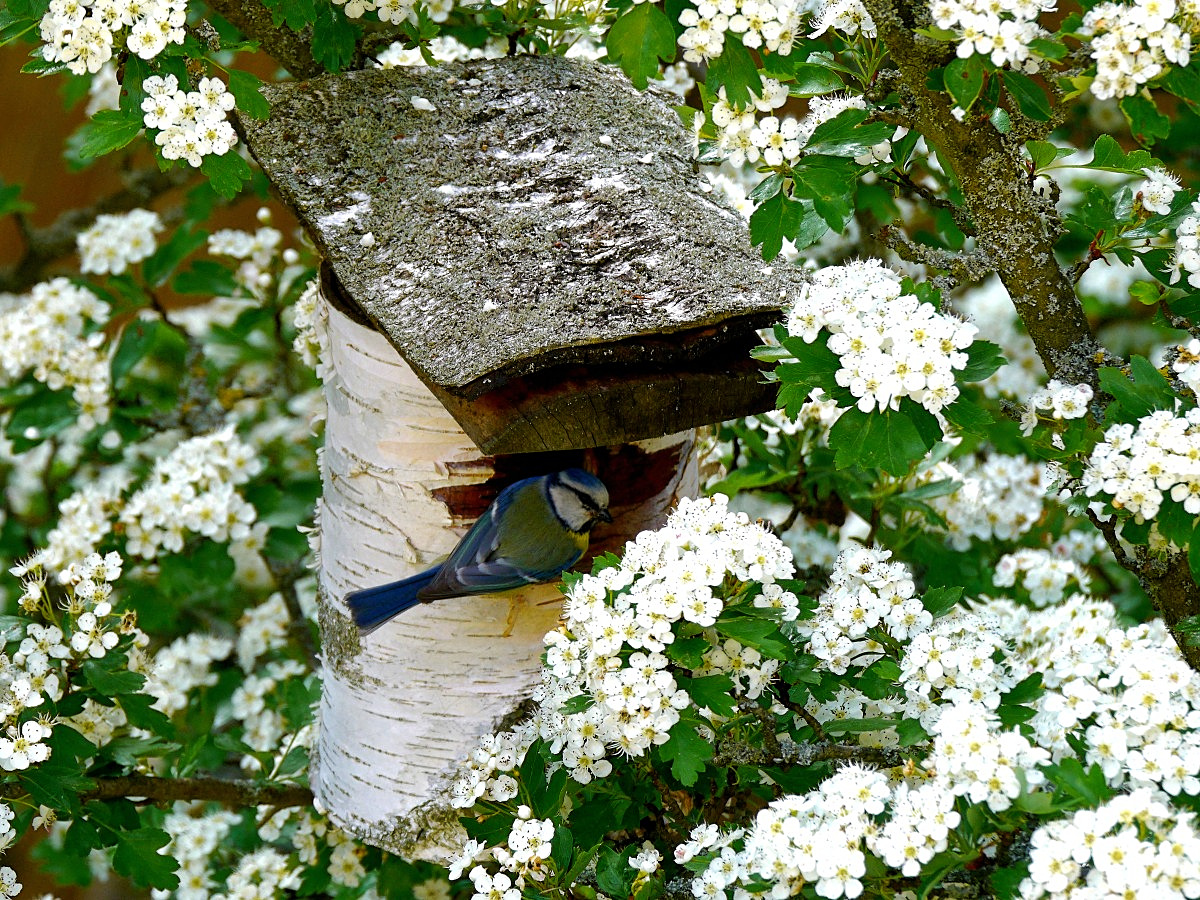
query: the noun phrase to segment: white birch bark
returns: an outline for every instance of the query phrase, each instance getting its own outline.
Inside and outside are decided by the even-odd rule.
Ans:
[[[493,472],[471,441],[381,334],[360,326],[320,299],[316,317],[324,346],[323,373],[328,412],[322,467],[323,496],[319,504],[323,688],[311,778],[315,794],[337,824],[372,843],[410,858],[440,859],[459,842],[457,815],[446,803],[450,774],[479,741],[526,699],[539,682],[543,635],[557,625],[562,597],[555,585],[532,587],[515,601],[486,597],[445,600],[412,608],[361,641],[341,600],[348,591],[401,578],[428,567],[451,550],[470,522],[454,522],[434,489],[485,481]],[[647,452],[675,443],[682,462],[667,490],[632,509],[614,509],[626,538],[656,524],[680,496],[697,494],[698,472],[691,431],[656,441]],[[503,636],[512,611],[512,634]]]

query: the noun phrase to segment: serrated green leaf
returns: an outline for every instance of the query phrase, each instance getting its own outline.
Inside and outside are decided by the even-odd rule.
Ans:
[[[694,714],[683,715],[670,731],[668,740],[658,748],[658,754],[663,761],[670,763],[672,776],[685,787],[690,787],[696,783],[707,762],[713,758],[714,750],[711,744],[697,733],[696,727],[699,723]]]
[[[828,446],[836,451],[835,464],[838,469],[853,467],[878,467],[893,475],[899,476],[905,474],[911,465],[923,457],[942,435],[935,417],[922,407],[905,398],[899,411],[889,409],[864,413],[857,406],[847,409],[829,431]],[[929,420],[937,434],[931,434]]]
[[[333,3],[316,4],[315,13],[310,20],[313,31],[312,46],[314,58],[330,72],[338,72],[345,68],[353,59],[361,28],[346,17],[341,7]]]
[[[985,380],[1007,363],[1007,359],[998,345],[990,341],[977,339],[966,349],[967,365],[961,370],[956,373],[957,378],[964,382],[977,382]]]
[[[784,660],[790,659],[795,652],[772,620],[739,616],[719,619],[714,627],[719,634],[737,641],[743,645],[757,650],[765,657]]]
[[[255,119],[265,119],[269,117],[270,111],[270,104],[260,91],[263,83],[258,77],[248,72],[236,69],[227,69],[228,90],[234,97],[239,111]]]
[[[1028,76],[1018,72],[1006,70],[1001,73],[1005,86],[1017,102],[1019,108],[1025,116],[1036,121],[1046,121],[1050,119],[1052,112],[1050,103],[1043,89]]]
[[[171,841],[170,834],[160,829],[147,827],[131,832],[117,832],[116,848],[113,854],[113,867],[119,873],[128,877],[138,886],[166,890],[177,888],[181,882],[176,874],[179,864],[175,858],[168,854],[160,854],[160,850]]]
[[[922,596],[922,603],[927,610],[935,619],[947,613],[957,604],[963,593],[963,588],[959,586],[943,586],[931,588]]]
[[[930,737],[917,719],[902,719],[896,726],[900,747],[906,747],[929,741]]]
[[[965,58],[957,57],[945,67],[944,84],[957,106],[965,111],[970,109],[982,90],[987,69],[981,56],[974,54]]]
[[[784,183],[785,179],[783,175],[779,173],[772,173],[765,178],[747,195],[749,199],[757,203],[764,201],[777,195],[780,191]]]
[[[688,693],[698,708],[707,708],[718,715],[728,718],[736,714],[736,701],[733,695],[733,682],[729,675],[719,674],[694,678],[677,677],[680,687]]]
[[[745,106],[751,104],[754,98],[761,95],[763,91],[759,70],[749,52],[739,39],[726,40],[720,55],[709,60],[706,81],[708,87],[715,95],[721,87],[725,87],[726,97],[730,103]]]
[[[818,215],[836,232],[842,231],[853,214],[856,182],[854,165],[847,160],[825,157],[816,159],[806,159],[804,163],[793,170],[793,198],[811,201]]]
[[[1155,166],[1157,162],[1146,150],[1135,150],[1126,154],[1112,135],[1104,134],[1098,138],[1094,147],[1092,160],[1085,166],[1086,168],[1133,174],[1140,174],[1142,169]]]
[[[780,191],[759,205],[750,216],[750,237],[753,245],[762,245],[763,259],[768,262],[774,259],[781,251],[784,238],[798,228],[804,212],[803,206],[788,198]]]
[[[825,66],[817,63],[804,62],[795,64],[793,72],[793,81],[788,86],[790,96],[804,98],[815,96],[838,91],[844,89],[844,83],[838,74]]]
[[[1096,807],[1112,797],[1115,791],[1108,786],[1102,770],[1098,764],[1092,764],[1086,772],[1078,759],[1066,758],[1060,764],[1043,766],[1042,770],[1059,790],[1083,802],[1086,807]]]
[[[1035,172],[1042,170],[1057,160],[1071,154],[1072,150],[1065,148],[1061,148],[1049,142],[1043,141],[1029,141],[1026,146],[1033,164]]]
[[[658,7],[651,3],[640,3],[635,5],[615,20],[605,39],[605,45],[610,59],[621,68],[639,90],[644,90],[649,80],[659,75],[660,60],[669,63],[675,58],[675,35],[670,21]]]
[[[1101,389],[1113,396],[1116,402],[1109,405],[1109,416],[1119,421],[1134,422],[1156,409],[1170,410],[1174,408],[1175,396],[1164,376],[1144,357],[1134,356],[1130,361],[1131,377],[1127,378],[1117,367],[1102,367],[1099,372],[1099,381]]]
[[[114,697],[120,694],[134,693],[140,689],[145,682],[145,677],[124,667],[123,662],[117,657],[118,665],[106,664],[109,660],[87,660],[80,665],[81,674],[99,693],[107,697]]]
[[[627,857],[607,845],[600,849],[596,865],[596,885],[608,895],[614,897],[628,897],[637,873],[629,864]]]
[[[83,158],[92,158],[101,156],[126,146],[140,134],[144,126],[140,114],[133,117],[122,110],[99,110],[81,129],[81,140],[78,147],[78,155]]]
[[[1127,120],[1133,137],[1143,146],[1152,146],[1156,140],[1170,136],[1171,122],[1170,118],[1159,111],[1153,99],[1144,91],[1121,99],[1119,105]]]
[[[872,147],[891,138],[896,126],[883,122],[865,122],[871,114],[868,110],[846,109],[836,117],[821,124],[814,131],[805,147],[806,153],[849,158],[860,156]],[[841,171],[844,176],[851,171],[844,167]],[[813,165],[817,161],[808,161],[807,165]]]
[[[1042,674],[1035,672],[1021,681],[1001,697],[1001,703],[1012,705],[1026,705],[1040,698],[1045,692]]]
[[[231,150],[221,155],[210,155],[203,157],[200,169],[209,179],[214,191],[226,199],[233,199],[250,180],[253,174],[248,163],[236,152]]]
[[[827,734],[834,735],[849,733],[859,733],[883,730],[899,724],[899,720],[886,717],[874,717],[859,719],[849,718],[822,723],[822,728]]]
[[[703,657],[711,646],[708,640],[702,637],[691,637],[689,638],[676,638],[672,643],[667,645],[664,653],[671,661],[684,668],[695,669],[703,665]]]

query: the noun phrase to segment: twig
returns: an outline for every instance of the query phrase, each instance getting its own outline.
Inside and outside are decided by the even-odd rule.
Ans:
[[[313,792],[306,786],[295,784],[262,784],[250,781],[224,779],[206,776],[179,778],[133,774],[129,775],[95,779],[95,787],[79,794],[81,802],[130,798],[156,803],[180,801],[216,801],[231,807],[270,805],[281,807],[310,806],[314,800]],[[0,785],[0,799],[15,799],[26,795],[17,782]]]

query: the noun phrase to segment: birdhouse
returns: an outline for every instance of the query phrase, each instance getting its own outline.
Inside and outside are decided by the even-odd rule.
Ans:
[[[543,635],[557,625],[561,596],[554,586],[535,586],[515,599],[459,598],[417,606],[365,638],[358,636],[341,600],[348,591],[405,577],[439,561],[502,488],[516,479],[576,465],[595,471],[609,487],[614,524],[595,531],[592,549],[617,549],[644,528],[656,527],[677,498],[699,491],[697,427],[774,407],[774,393],[749,355],[759,329],[774,322],[804,276],[788,266],[764,267],[738,214],[713,193],[693,166],[693,141],[665,96],[636,91],[615,68],[560,57],[521,57],[424,68],[361,71],[263,88],[272,108],[269,120],[243,122],[250,149],[322,253],[322,369],[328,406],[320,504],[323,690],[312,785],[335,822],[401,855],[433,857],[455,843],[456,814],[447,804],[448,779],[483,736],[511,717],[539,682]]]

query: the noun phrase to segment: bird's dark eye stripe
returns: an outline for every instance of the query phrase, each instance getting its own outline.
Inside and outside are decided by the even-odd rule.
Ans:
[[[590,511],[598,511],[598,507],[592,498],[588,495],[572,487],[568,486],[568,487],[576,496],[584,507]]]

